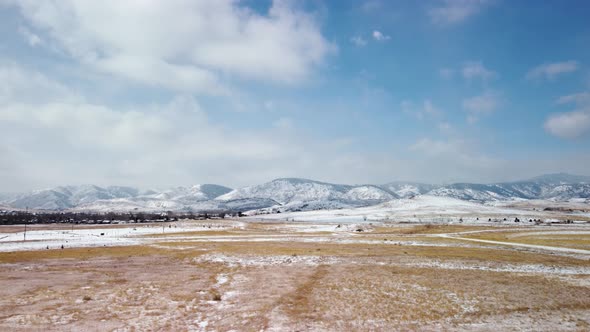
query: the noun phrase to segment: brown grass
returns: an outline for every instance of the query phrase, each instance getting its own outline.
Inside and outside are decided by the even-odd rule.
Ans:
[[[343,244],[321,243],[289,242],[220,242],[216,243],[198,242],[165,242],[159,244],[165,246],[191,246],[196,249],[200,249],[204,252],[213,252],[226,254],[259,255],[266,256],[287,255],[353,257],[381,257],[385,258],[406,257],[412,257],[429,258],[443,260],[468,260],[484,262],[494,262],[524,264],[546,264],[560,266],[587,266],[588,262],[582,259],[544,254],[526,252],[508,249],[498,248],[427,246],[402,246],[381,243],[377,244]]]
[[[106,330],[196,330],[196,321],[206,319],[211,330],[455,330],[469,330],[471,322],[485,330],[534,329],[525,322],[513,327],[515,317],[526,317],[542,324],[540,330],[587,330],[590,322],[590,276],[499,272],[480,270],[455,270],[432,267],[412,267],[412,263],[437,261],[464,264],[538,264],[557,267],[589,267],[588,260],[524,251],[504,246],[468,247],[453,246],[464,241],[426,235],[488,229],[487,227],[452,225],[394,226],[349,236],[354,240],[371,240],[375,243],[300,242],[278,237],[269,242],[242,241],[238,242],[160,241],[153,245],[85,248],[0,253],[0,326],[0,330],[40,330],[49,327],[65,330],[96,330],[96,326]],[[207,253],[234,256],[325,256],[338,258],[337,262],[321,265],[297,263],[298,259],[274,265],[231,265],[192,259]],[[520,230],[493,228],[498,231],[462,235],[501,241],[558,245],[585,245],[590,236],[543,235],[515,237]],[[198,236],[286,234],[286,229],[272,230],[275,225],[262,223],[248,226],[246,230],[219,230],[187,233]],[[434,244],[430,246],[407,246],[390,243],[392,241],[419,241]],[[319,234],[287,233],[296,237],[313,237]],[[220,285],[217,279],[220,274],[226,275],[229,281]],[[549,319],[554,319],[559,325],[549,325]]]
[[[590,288],[557,283],[540,276],[523,276],[507,273],[497,273],[482,271],[459,271],[424,268],[407,268],[378,266],[346,266],[321,267],[294,292],[283,298],[282,306],[294,325],[306,322],[318,329],[342,330],[377,329],[419,329],[426,324],[442,321],[460,323],[480,321],[486,317],[515,313],[542,312],[553,313],[565,310],[590,310]]]
[[[81,261],[96,257],[119,257],[142,256],[146,256],[162,254],[162,250],[147,246],[123,246],[119,247],[107,247],[85,248],[73,248],[49,250],[29,251],[5,252],[0,252],[0,263],[11,263],[37,261],[47,259],[57,259],[61,260],[65,259],[80,260]]]
[[[474,231],[483,230],[498,229],[490,226],[464,225],[455,225],[433,224],[426,224],[407,226],[396,224],[392,224],[393,225],[375,227],[373,231],[369,234],[390,234],[405,235],[428,234],[453,233],[457,232]]]
[[[497,241],[506,242],[528,244],[550,246],[590,250],[590,234],[544,234],[517,236],[519,232],[509,231],[505,231],[503,232],[493,232],[470,234],[462,237],[465,237]],[[537,232],[542,233],[542,231],[534,230]],[[551,230],[547,230],[549,233]]]

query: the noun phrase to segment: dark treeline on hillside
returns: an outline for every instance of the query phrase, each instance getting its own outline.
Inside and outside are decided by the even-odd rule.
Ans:
[[[195,213],[191,212],[181,213],[172,212],[160,213],[144,213],[140,212],[128,213],[117,213],[113,212],[103,213],[81,212],[33,212],[11,211],[0,211],[0,225],[31,224],[71,223],[76,224],[102,224],[125,223],[169,222],[184,219],[194,220],[221,219],[228,217],[238,217],[242,215],[241,212],[235,212]]]

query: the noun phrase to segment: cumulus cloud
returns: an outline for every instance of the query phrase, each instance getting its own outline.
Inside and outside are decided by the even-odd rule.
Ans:
[[[578,62],[573,60],[567,61],[542,64],[532,69],[527,73],[526,78],[532,80],[540,80],[544,79],[551,80],[555,79],[556,77],[560,75],[577,71],[578,67]]]
[[[505,174],[524,175],[555,169],[558,165],[538,162],[518,163],[490,158],[460,138],[441,140],[423,138],[408,146],[375,151],[357,150],[353,147],[359,143],[349,137],[318,138],[298,127],[287,117],[280,118],[265,129],[233,128],[222,125],[208,117],[206,108],[197,99],[182,94],[161,103],[118,106],[88,101],[67,87],[41,74],[14,64],[0,64],[0,79],[11,78],[11,90],[0,89],[0,182],[4,191],[18,191],[65,184],[132,185],[141,187],[183,185],[206,182],[237,186],[261,183],[277,177],[302,176],[332,182],[361,183],[381,183],[403,179],[427,181],[491,181],[505,178]],[[579,159],[566,170],[578,173],[588,163],[588,159]],[[435,107],[425,101],[419,107],[426,111]],[[452,130],[451,125],[441,124],[440,131]],[[44,89],[52,89],[52,94],[44,94]],[[526,168],[518,172],[518,164]]]
[[[486,68],[480,61],[469,61],[471,62],[466,62],[463,66],[461,71],[464,78],[468,80],[481,79],[479,80],[486,81],[493,78],[497,76],[495,72]]]
[[[97,183],[107,183],[136,184],[147,180],[149,185],[178,183],[187,179],[194,179],[197,174],[222,174],[215,168],[221,165],[236,165],[242,162],[246,164],[285,158],[285,151],[280,144],[285,143],[279,138],[269,139],[270,133],[265,134],[254,132],[232,132],[210,122],[199,104],[194,98],[180,95],[163,104],[116,107],[92,103],[77,95],[62,85],[39,73],[14,65],[0,65],[0,79],[11,78],[11,90],[0,89],[0,149],[3,153],[0,167],[5,189],[13,187],[17,188],[25,182],[32,181],[37,185],[92,182]],[[226,181],[236,181],[232,177],[228,169],[223,170],[228,172]],[[46,96],[45,89],[50,89],[52,93]]]
[[[349,147],[349,138],[318,139],[306,134],[304,129],[296,127],[292,120],[286,117],[280,118],[266,129],[231,128],[212,121],[201,104],[191,96],[179,95],[166,102],[120,106],[91,102],[59,83],[37,72],[12,64],[0,64],[0,79],[10,79],[10,89],[0,88],[0,182],[4,191],[18,191],[65,184],[136,185],[143,187],[180,185],[207,182],[236,186],[259,183],[278,177],[303,176],[335,182],[346,181],[363,183],[384,181],[396,161],[388,160],[390,168],[384,167],[379,156],[345,150]],[[52,90],[51,94],[45,94],[45,89]]]
[[[24,0],[13,2],[20,10],[27,22],[50,37],[50,42],[85,65],[141,83],[190,92],[222,93],[224,89],[222,78],[228,75],[242,78],[285,83],[300,82],[310,75],[313,68],[322,63],[325,57],[335,50],[335,46],[324,38],[316,21],[312,15],[294,8],[291,2],[276,0],[265,15],[257,13],[239,2],[230,0],[208,1],[204,0],[190,1],[177,0],[167,1],[96,1],[82,0],[44,1]]]
[[[544,123],[544,127],[547,132],[557,137],[565,139],[573,139],[590,134],[590,92],[581,92],[579,93],[571,94],[558,98],[557,103],[561,105],[574,104],[577,108],[574,110],[569,112],[555,113],[550,115]]]
[[[567,139],[573,139],[590,133],[590,110],[586,110],[584,111],[577,111],[560,113],[551,115],[546,121],[544,125],[545,129],[551,134],[557,137]]]
[[[5,82],[5,84],[0,84],[0,105],[7,102],[16,100],[27,101],[28,103],[35,104],[45,103],[49,101],[69,101],[81,98],[73,92],[69,88],[60,83],[50,79],[38,72],[25,70],[13,61],[0,61],[0,82]]]
[[[377,30],[374,30],[372,34],[373,38],[377,41],[386,41],[391,39],[391,37],[387,35],[386,35],[381,32]]]
[[[462,103],[463,108],[468,112],[468,121],[472,123],[478,120],[479,116],[490,114],[494,112],[499,106],[501,101],[498,93],[491,91],[487,91],[480,95],[464,99]]]
[[[438,4],[428,9],[427,13],[434,24],[441,25],[451,25],[460,23],[477,14],[483,10],[490,2],[489,0],[442,0],[437,2]]]

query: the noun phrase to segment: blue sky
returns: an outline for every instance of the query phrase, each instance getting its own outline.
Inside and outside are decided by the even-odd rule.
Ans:
[[[64,184],[134,185],[142,187],[217,183],[234,187],[259,183],[279,177],[303,177],[342,183],[380,183],[403,180],[443,183],[464,181],[487,182],[521,179],[549,172],[568,172],[590,175],[590,6],[587,1],[436,0],[430,1],[128,1],[0,1],[0,182],[8,192]]]

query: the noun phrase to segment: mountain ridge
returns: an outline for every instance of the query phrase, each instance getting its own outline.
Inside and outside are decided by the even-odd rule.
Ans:
[[[189,186],[178,186],[160,190],[142,190],[133,187],[117,186],[102,187],[90,184],[75,186],[61,186],[18,194],[0,194],[0,204],[17,209],[58,210],[129,211],[139,210],[152,211],[208,211],[265,209],[269,211],[298,211],[369,206],[397,199],[425,195],[455,198],[467,201],[484,202],[523,199],[546,199],[558,201],[590,198],[590,176],[573,175],[565,173],[554,173],[537,176],[526,180],[485,184],[473,183],[458,183],[439,185],[407,181],[394,181],[379,185],[371,184],[352,185],[331,183],[302,178],[279,178],[261,184],[234,189],[216,184],[200,184]]]

